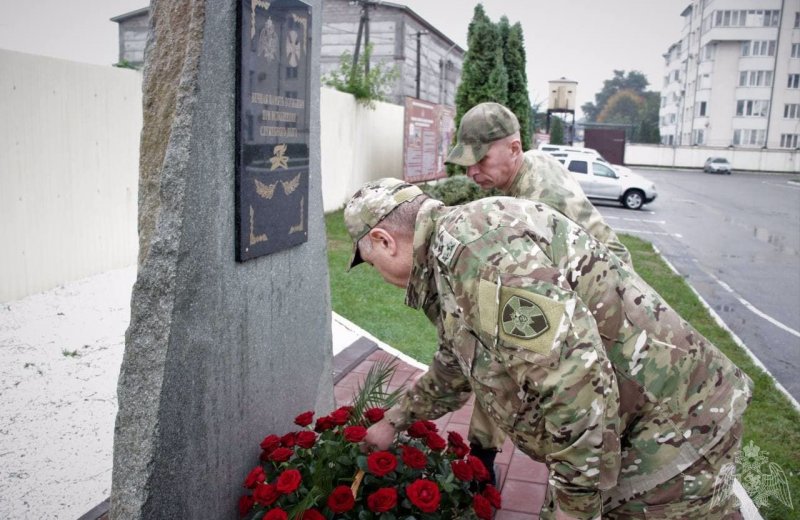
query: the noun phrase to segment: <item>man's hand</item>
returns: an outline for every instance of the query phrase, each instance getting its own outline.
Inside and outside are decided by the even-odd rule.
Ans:
[[[385,418],[369,427],[364,442],[365,447],[368,449],[373,447],[379,450],[386,450],[394,440],[396,433],[394,426]]]

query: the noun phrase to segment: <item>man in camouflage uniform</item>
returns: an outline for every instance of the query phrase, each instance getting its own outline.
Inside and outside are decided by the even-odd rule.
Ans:
[[[448,162],[466,167],[466,174],[486,191],[495,187],[508,196],[546,203],[582,227],[597,240],[603,243],[624,262],[631,264],[630,254],[585,195],[579,184],[565,167],[549,154],[533,150],[523,153],[520,136],[518,119],[509,109],[499,103],[485,102],[475,106],[462,117],[458,132],[458,142],[447,158]],[[468,436],[473,453],[480,457],[491,471],[494,481],[493,464],[497,451],[502,447],[505,437],[482,412],[481,408],[475,407],[471,418]]]
[[[383,420],[370,428],[366,442],[384,450],[396,432],[418,419],[434,419],[463,405],[473,391],[477,405],[508,435],[520,450],[549,467],[549,502],[541,512],[541,518],[633,518],[739,518],[737,500],[716,477],[724,465],[732,463],[741,443],[741,416],[751,395],[751,380],[673,310],[633,270],[579,226],[545,204],[510,198],[489,198],[450,208],[423,195],[420,189],[392,178],[366,184],[351,198],[345,209],[345,222],[355,245],[351,267],[365,261],[374,266],[387,282],[406,288],[406,305],[423,310],[438,329],[439,347],[431,366]]]

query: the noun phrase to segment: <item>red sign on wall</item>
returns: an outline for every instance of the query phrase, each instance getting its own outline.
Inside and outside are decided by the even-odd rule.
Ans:
[[[455,109],[451,107],[431,103],[408,97],[405,104],[403,169],[405,181],[411,183],[427,181],[446,177],[445,160],[449,151],[455,130],[454,123]]]

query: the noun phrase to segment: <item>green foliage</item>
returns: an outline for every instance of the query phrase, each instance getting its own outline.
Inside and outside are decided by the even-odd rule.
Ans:
[[[486,15],[482,5],[478,3],[474,10],[474,15],[468,29],[468,49],[463,62],[461,81],[456,94],[456,125],[459,125],[464,113],[474,106],[482,102],[491,101],[506,104],[508,89],[508,75],[504,67],[502,44],[499,29]]]
[[[530,107],[526,70],[526,56],[524,46],[524,38],[521,24],[517,22],[510,29],[507,38],[504,42],[504,61],[508,76],[508,100],[507,105],[511,111],[515,113],[520,123],[520,131],[523,150],[527,150],[531,147]],[[504,16],[506,26],[508,21]]]
[[[564,132],[563,125],[560,118],[555,116],[551,117],[550,136],[550,144],[559,145],[564,145]]]
[[[364,413],[372,407],[390,408],[396,404],[404,391],[401,387],[391,392],[387,389],[397,367],[397,360],[395,358],[388,360],[379,360],[370,368],[364,380],[358,386],[354,394],[351,413],[353,420],[357,423],[367,422]]]
[[[420,186],[423,191],[432,198],[443,201],[447,206],[459,205],[489,196],[501,195],[501,193],[495,189],[488,191],[484,191],[475,183],[471,179],[464,175],[456,175],[434,184],[429,184]]]
[[[136,70],[138,70],[138,69],[135,65],[131,64],[128,60],[123,59],[117,63],[111,65],[114,67]]]
[[[638,71],[631,71],[626,74],[624,70],[613,70],[614,75],[610,80],[605,80],[602,90],[595,94],[595,103],[585,103],[581,108],[588,121],[593,122],[599,121],[597,118],[603,110],[611,97],[618,92],[622,90],[629,90],[637,94],[643,94],[649,83],[644,75]]]
[[[365,47],[364,51],[360,56],[354,68],[352,63],[353,59],[352,54],[345,52],[341,55],[339,68],[323,78],[323,83],[340,91],[352,94],[358,102],[373,109],[375,101],[384,101],[392,86],[399,76],[396,67],[386,68],[385,63],[381,62],[377,65],[371,65],[367,74],[366,66],[370,61],[372,47],[371,43]]]

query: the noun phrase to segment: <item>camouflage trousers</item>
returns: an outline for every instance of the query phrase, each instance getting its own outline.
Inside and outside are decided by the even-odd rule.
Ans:
[[[739,502],[732,490],[732,473],[728,472],[734,463],[741,447],[742,424],[740,420],[717,444],[691,466],[675,477],[609,511],[604,511],[602,515],[603,520],[642,519],[679,520],[677,519],[739,520],[743,518],[739,510]],[[541,520],[555,518],[554,509],[554,497],[548,487],[545,503],[540,513]],[[728,474],[731,478],[725,479]]]
[[[473,412],[470,421],[468,436],[468,440],[486,449],[492,449],[500,450],[506,438],[506,434],[500,430],[484,411],[476,404],[473,408]]]

